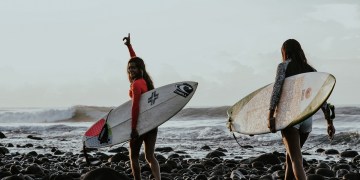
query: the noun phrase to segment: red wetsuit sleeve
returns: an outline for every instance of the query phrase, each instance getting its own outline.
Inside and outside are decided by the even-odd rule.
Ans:
[[[132,86],[132,113],[132,129],[136,129],[137,125],[137,122],[139,114],[139,109],[140,98],[142,93],[141,92],[141,84],[135,81]]]
[[[133,49],[131,44],[130,44],[128,45],[127,45],[130,55],[131,58],[136,57],[136,54],[134,50]]]

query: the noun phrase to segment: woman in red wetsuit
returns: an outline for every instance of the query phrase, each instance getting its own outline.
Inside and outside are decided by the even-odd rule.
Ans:
[[[134,51],[130,42],[130,33],[128,37],[124,37],[125,44],[128,48],[130,53],[130,59],[128,63],[127,70],[129,80],[131,84],[129,94],[132,100],[132,128],[130,144],[130,153],[131,167],[134,179],[139,180],[141,179],[140,167],[138,159],[139,159],[139,154],[143,141],[145,144],[145,157],[150,166],[152,173],[156,180],[161,180],[159,163],[158,162],[154,155],[154,152],[158,129],[156,128],[140,136],[136,128],[139,114],[139,105],[140,99],[142,94],[150,90],[154,89],[153,83],[151,79],[146,70],[144,62],[141,58],[137,57]]]

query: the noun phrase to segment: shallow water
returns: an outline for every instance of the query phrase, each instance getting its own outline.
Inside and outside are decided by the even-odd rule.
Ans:
[[[49,153],[52,147],[57,147],[64,152],[80,153],[82,146],[82,137],[84,133],[94,122],[79,122],[74,116],[78,117],[80,109],[83,116],[87,116],[92,121],[94,121],[106,114],[106,108],[82,107],[71,107],[73,108],[51,109],[16,109],[16,108],[0,110],[0,130],[8,137],[0,141],[4,146],[11,142],[15,147],[9,147],[10,152],[28,152],[34,150],[40,153]],[[241,147],[237,144],[232,135],[226,127],[227,118],[219,114],[215,119],[205,115],[201,116],[199,112],[196,112],[196,108],[192,108],[191,111],[187,111],[186,115],[176,116],[159,127],[157,143],[157,147],[171,147],[176,151],[184,151],[193,158],[204,158],[209,151],[203,150],[200,148],[206,145],[210,146],[212,150],[219,148],[227,149],[226,158],[244,158],[258,155],[263,153],[276,151],[281,152],[285,152],[281,139],[281,133],[259,135],[251,137],[246,135],[236,134],[241,145],[250,145],[254,148],[246,149]],[[312,148],[306,151],[311,155],[304,155],[305,158],[318,159],[339,158],[315,153],[316,149],[321,148],[328,149],[333,148],[341,152],[347,149],[360,150],[359,146],[360,114],[357,113],[359,108],[349,107],[337,108],[337,117],[334,122],[337,131],[334,141],[330,142],[326,136],[326,122],[323,118],[321,113],[315,113],[314,118],[313,131],[303,149]],[[31,135],[43,138],[43,140],[33,140],[26,137]],[[29,148],[16,147],[18,145],[23,146],[30,143],[34,146]],[[116,145],[115,147],[121,146],[128,147],[127,143]],[[110,148],[103,148],[99,151],[107,152]],[[34,148],[41,145],[44,148]],[[165,153],[167,155],[175,152]],[[204,111],[204,107],[200,110]]]

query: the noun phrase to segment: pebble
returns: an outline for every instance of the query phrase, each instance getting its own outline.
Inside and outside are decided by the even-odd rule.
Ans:
[[[156,150],[154,151],[165,152],[169,152],[173,151],[173,148],[169,147],[159,147],[154,149]]]
[[[88,165],[84,160],[84,155],[80,152],[66,152],[61,150],[56,147],[46,148],[44,150],[49,152],[42,154],[29,149],[27,153],[11,152],[11,154],[7,151],[0,161],[0,179],[24,179],[28,180],[51,179],[73,179],[78,180],[82,179],[87,180],[110,179],[132,179],[128,150],[121,148],[114,149],[115,154],[111,155],[96,151],[88,155],[93,165]],[[285,154],[276,152],[260,154],[254,157],[238,159],[234,158],[226,158],[225,149],[219,148],[208,153],[205,157],[200,159],[186,158],[172,150],[169,152],[155,154],[161,167],[162,179],[181,180],[191,180],[195,179],[202,180],[217,179],[215,180],[256,179],[283,179],[285,175],[285,164],[281,159],[285,158]],[[308,179],[359,179],[360,161],[360,156],[356,155],[351,159],[344,157],[338,161],[330,160],[321,161],[313,159],[306,160],[305,170],[308,175]],[[141,153],[139,160],[143,179],[148,179],[152,178],[151,170],[145,159],[144,153]],[[0,145],[0,150],[9,150]],[[55,155],[57,151],[62,153],[58,155]],[[353,151],[348,149],[346,152]],[[170,150],[168,147],[166,151]]]
[[[1,131],[0,134],[0,139],[6,138],[6,137]]]
[[[335,177],[335,173],[331,170],[326,168],[318,168],[317,170],[316,168],[315,174],[321,175],[327,177]]]
[[[216,151],[213,151],[211,152],[206,155],[206,158],[210,158],[219,157],[226,156],[223,152],[215,150]]]
[[[42,138],[33,136],[32,135],[28,135],[27,138],[35,140],[44,140]]]
[[[335,155],[339,154],[339,151],[334,149],[329,149],[323,152],[327,155]]]
[[[211,150],[211,148],[207,145],[204,146],[199,149],[204,150]]]
[[[358,155],[358,152],[357,151],[349,150],[350,151],[345,151],[341,153],[340,154],[341,157],[348,158],[352,158]]]

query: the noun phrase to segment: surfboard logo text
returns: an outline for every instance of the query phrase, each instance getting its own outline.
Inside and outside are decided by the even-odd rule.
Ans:
[[[152,106],[155,102],[157,98],[158,99],[159,94],[158,93],[157,94],[155,90],[153,93],[152,91],[151,97],[148,98],[148,104],[149,102]]]
[[[175,87],[176,85],[176,90],[173,92],[175,93],[186,98],[187,96],[193,92],[193,87],[190,85],[186,83],[181,83],[183,84],[176,84]]]
[[[310,97],[312,93],[312,89],[310,88],[305,89],[307,90],[302,90],[302,95],[301,100],[307,99],[310,98]]]

